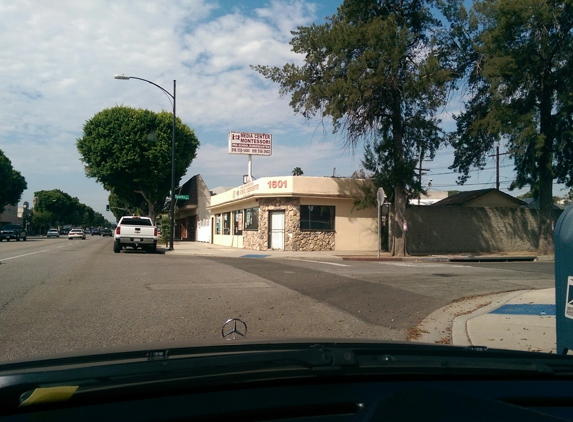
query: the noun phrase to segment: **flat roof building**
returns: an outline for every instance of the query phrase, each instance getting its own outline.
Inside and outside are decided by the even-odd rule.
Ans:
[[[272,249],[291,251],[376,250],[378,233],[376,207],[360,210],[354,207],[354,198],[359,195],[361,186],[369,182],[363,179],[295,176],[264,177],[211,197],[211,242],[215,244],[261,251]]]

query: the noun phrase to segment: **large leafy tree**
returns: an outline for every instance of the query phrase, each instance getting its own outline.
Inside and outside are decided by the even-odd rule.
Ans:
[[[80,202],[77,197],[72,197],[69,194],[58,189],[44,190],[35,192],[34,219],[36,223],[44,225],[62,225],[69,224],[75,226],[91,227],[96,223],[96,217],[97,213],[90,207]]]
[[[16,205],[20,199],[23,192],[27,187],[27,183],[21,173],[13,168],[10,160],[5,155],[1,149],[0,151],[0,214],[3,212],[6,205]]]
[[[463,112],[457,117],[457,132],[452,141],[455,150],[455,159],[452,167],[461,173],[460,184],[468,180],[470,168],[483,168],[488,154],[493,150],[497,142],[505,143],[515,164],[516,176],[510,188],[519,188],[529,185],[540,201],[540,233],[538,254],[549,254],[553,252],[552,213],[552,186],[554,178],[570,187],[573,182],[573,1],[569,0],[482,0],[474,5],[466,31],[470,47],[464,57],[468,79],[467,101]]]
[[[77,147],[85,166],[86,175],[97,180],[109,191],[134,208],[139,208],[142,198],[145,203],[145,212],[153,221],[158,210],[161,210],[170,191],[171,173],[172,114],[167,112],[156,113],[152,111],[121,106],[117,106],[100,112],[85,123],[83,137],[77,140]],[[195,156],[199,143],[193,131],[178,118],[176,124],[176,142],[175,179],[177,183],[184,174]],[[138,199],[133,204],[135,195]]]
[[[89,227],[109,225],[101,213],[97,213],[90,207],[80,202],[77,197],[72,197],[68,194],[58,189],[38,191],[34,193],[35,198],[34,200],[35,204],[32,217],[32,222],[40,227],[57,226],[68,224],[75,226]]]
[[[437,9],[432,9],[432,2],[421,0],[345,0],[334,15],[323,24],[297,28],[290,43],[294,52],[304,55],[304,65],[287,64],[282,67],[255,66],[256,71],[280,85],[280,95],[291,94],[291,107],[308,119],[316,117],[332,119],[333,131],[344,133],[348,144],[354,146],[361,140],[366,140],[365,168],[373,173],[373,180],[386,191],[394,206],[391,229],[394,255],[405,254],[405,237],[402,229],[408,197],[416,197],[422,190],[414,169],[421,154],[430,158],[444,140],[438,114],[447,101],[447,90],[453,74],[449,69],[446,39],[441,21],[434,15]],[[374,194],[366,196],[363,205],[375,205]]]
[[[116,218],[118,222],[122,216],[129,215],[142,215],[146,207],[146,202],[141,195],[134,192],[130,195],[127,195],[122,198],[112,192],[108,195],[108,202],[110,206],[110,210]],[[161,211],[160,209],[155,211]]]
[[[94,212],[92,223],[86,226],[87,227],[111,227],[111,223],[100,213],[98,212]]]
[[[54,225],[74,224],[77,221],[72,221],[76,216],[73,214],[77,212],[77,204],[79,204],[78,198],[73,198],[68,194],[58,189],[51,190],[47,190],[37,191],[34,193],[35,201],[34,211],[38,218],[42,217],[42,221]],[[52,220],[48,221],[44,221],[51,215]]]

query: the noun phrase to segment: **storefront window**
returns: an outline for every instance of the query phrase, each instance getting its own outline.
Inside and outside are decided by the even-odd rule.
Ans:
[[[306,230],[331,231],[335,230],[335,206],[323,206],[301,205],[300,210],[301,210],[300,227],[302,231]]]
[[[219,235],[221,234],[221,214],[217,214],[216,217],[216,234]]]
[[[223,216],[223,235],[230,235],[230,224],[231,222],[230,217],[230,213],[224,213]]]
[[[259,207],[255,207],[253,208],[249,208],[245,210],[245,216],[244,229],[247,230],[258,230],[259,226]]]
[[[242,235],[243,225],[243,212],[244,211],[240,210],[234,212],[234,234],[237,235]]]

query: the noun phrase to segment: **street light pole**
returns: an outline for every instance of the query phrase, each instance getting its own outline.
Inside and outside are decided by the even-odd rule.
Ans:
[[[176,117],[176,80],[173,80],[173,94],[154,82],[141,78],[132,76],[120,75],[115,75],[114,78],[120,80],[125,80],[134,79],[143,81],[152,84],[161,90],[165,94],[172,99],[173,109],[172,142],[171,173],[170,207],[170,244],[169,249],[170,251],[174,250],[174,201],[175,179],[175,159]]]

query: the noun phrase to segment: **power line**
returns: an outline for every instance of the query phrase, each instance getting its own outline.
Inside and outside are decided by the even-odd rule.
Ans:
[[[495,167],[486,167],[482,169],[477,169],[472,171],[472,172],[476,172],[490,170],[495,170]],[[450,172],[436,173],[432,173],[432,175],[441,175],[456,174],[459,172],[452,171]],[[510,165],[502,166],[499,167],[501,168],[507,168],[512,166],[511,163]]]
[[[455,185],[447,184],[434,184],[433,183],[432,188],[436,188],[440,187],[441,188],[454,187],[461,188],[467,186],[482,186],[493,185],[493,183],[487,182],[483,183],[466,183],[462,185],[454,184]],[[499,183],[502,184],[511,184],[511,181],[503,181]],[[559,185],[561,183],[553,182],[553,186]]]
[[[487,182],[485,183],[466,183],[462,185],[442,185],[438,184],[436,185],[432,185],[432,187],[456,187],[471,186],[475,186],[482,185],[480,186],[491,184],[493,185],[493,183]],[[512,182],[508,181],[501,182],[501,183],[505,184],[509,184]]]

